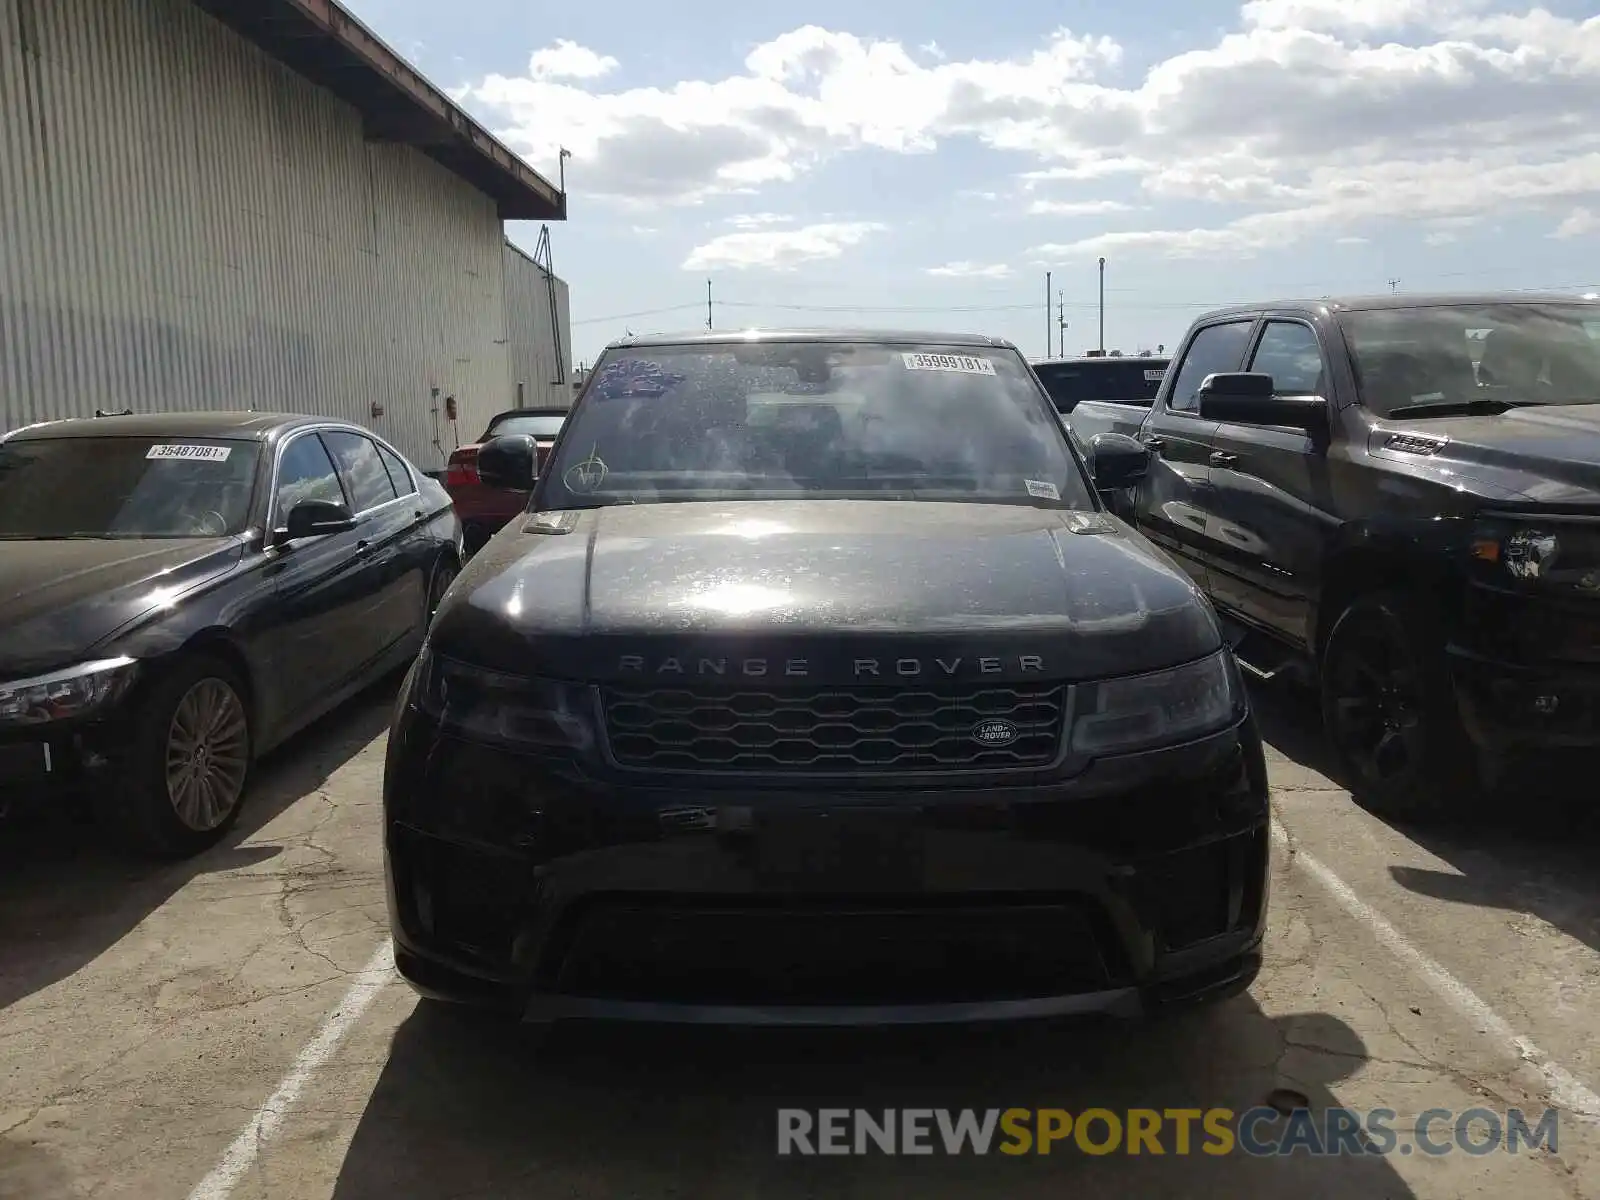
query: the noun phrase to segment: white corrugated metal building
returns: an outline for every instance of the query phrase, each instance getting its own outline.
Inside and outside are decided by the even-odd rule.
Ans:
[[[516,406],[519,382],[529,406],[571,401],[566,289],[507,243],[505,220],[564,220],[566,198],[330,0],[0,0],[0,429],[103,410],[251,408],[310,412],[359,421],[387,436],[425,469],[439,469],[453,445],[474,439],[494,412]],[[459,419],[452,428],[445,400],[454,396]]]

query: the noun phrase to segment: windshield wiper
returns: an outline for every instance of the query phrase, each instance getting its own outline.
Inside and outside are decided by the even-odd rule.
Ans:
[[[1396,417],[1418,415],[1498,415],[1515,408],[1529,406],[1525,404],[1501,399],[1476,398],[1468,400],[1444,400],[1401,406],[1389,409],[1385,416]]]

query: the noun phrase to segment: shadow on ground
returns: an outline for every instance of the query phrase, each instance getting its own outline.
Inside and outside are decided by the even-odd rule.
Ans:
[[[68,976],[106,950],[197,875],[236,869],[276,856],[283,848],[269,844],[242,845],[254,834],[303,797],[312,792],[386,728],[398,676],[378,683],[282,746],[258,764],[240,821],[221,844],[193,859],[171,864],[135,860],[108,846],[95,827],[77,814],[64,810],[0,827],[0,1010]]]
[[[1396,865],[1389,869],[1396,883],[1419,895],[1475,907],[1531,914],[1600,951],[1600,876],[1594,869],[1600,838],[1600,804],[1596,804],[1595,761],[1568,756],[1531,757],[1514,768],[1493,794],[1436,823],[1388,822],[1405,837],[1452,866],[1453,871]],[[1289,760],[1345,787],[1328,754],[1314,700],[1305,692],[1288,686],[1272,685],[1252,689],[1264,740]],[[1329,803],[1352,804],[1346,796]]]
[[[1205,1137],[1197,1126],[1191,1154],[1179,1156],[1172,1128],[1164,1131],[1165,1156],[1087,1155],[1068,1139],[1047,1155],[778,1157],[779,1108],[1064,1108],[1231,1108],[1239,1112],[1264,1103],[1277,1088],[1295,1088],[1317,1111],[1334,1102],[1328,1089],[1362,1061],[1366,1048],[1348,1024],[1323,1013],[1269,1019],[1247,996],[1160,1026],[1093,1024],[918,1030],[747,1030],[574,1026],[543,1037],[421,1004],[396,1032],[389,1059],[348,1149],[334,1194],[340,1200],[446,1196],[684,1197],[737,1200],[753,1197],[1073,1197],[1180,1196],[1187,1200],[1313,1197],[1398,1200],[1412,1195],[1386,1160],[1373,1156],[1318,1159],[1221,1157],[1196,1152]],[[1284,1074],[1288,1061],[1310,1078]]]

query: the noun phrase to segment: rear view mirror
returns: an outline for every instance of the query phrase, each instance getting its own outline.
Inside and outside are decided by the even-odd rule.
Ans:
[[[1214,373],[1205,378],[1199,390],[1199,415],[1204,419],[1230,423],[1281,426],[1311,431],[1326,423],[1327,409],[1325,398],[1315,395],[1282,396],[1275,394],[1273,376],[1262,373]]]
[[[355,522],[345,505],[329,501],[309,499],[295,504],[288,515],[281,539],[286,541],[345,532],[355,527]]]
[[[480,448],[476,462],[479,478],[484,485],[494,488],[516,491],[530,491],[536,483],[538,468],[536,439],[529,434],[508,434],[492,438]]]
[[[1147,447],[1130,436],[1116,433],[1099,433],[1090,440],[1088,456],[1095,488],[1099,491],[1113,491],[1133,487],[1146,475],[1149,465],[1149,451]]]

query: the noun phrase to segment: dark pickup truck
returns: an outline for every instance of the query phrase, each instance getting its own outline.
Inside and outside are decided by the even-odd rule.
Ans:
[[[1136,434],[1156,395],[1170,361],[1165,357],[1085,356],[1034,361],[1031,366],[1063,418],[1075,414],[1098,430]]]
[[[1136,437],[1150,453],[1145,476],[1117,499],[1120,510],[1185,568],[1213,601],[1245,666],[1258,676],[1288,675],[1316,683],[1331,744],[1356,794],[1375,811],[1418,817],[1458,806],[1530,753],[1600,750],[1600,313],[1600,304],[1563,296],[1493,295],[1390,296],[1243,306],[1210,313],[1193,323]],[[1086,449],[1129,450],[1116,426],[1084,411],[1070,421]]]

